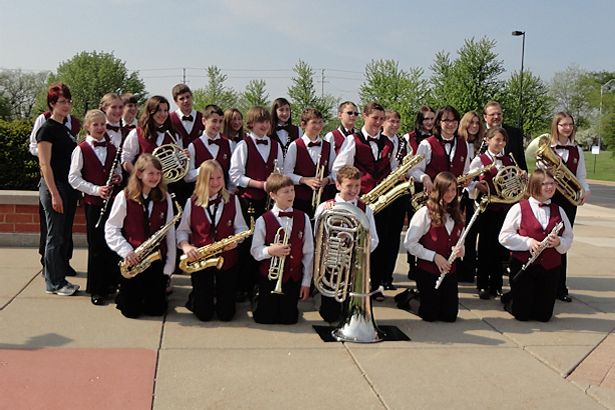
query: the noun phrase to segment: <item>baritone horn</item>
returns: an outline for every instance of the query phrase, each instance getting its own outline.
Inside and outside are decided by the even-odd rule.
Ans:
[[[323,296],[333,298],[344,305],[342,319],[336,329],[331,334],[338,341],[365,343],[372,343],[382,341],[385,334],[376,326],[372,311],[371,294],[382,291],[382,288],[370,293],[370,245],[369,222],[365,214],[352,204],[344,203],[335,203],[332,208],[324,211],[319,219],[315,240],[314,267],[314,285]]]
[[[568,201],[577,206],[582,204],[583,189],[578,179],[563,162],[561,158],[555,153],[551,147],[550,141],[551,139],[550,134],[543,134],[531,141],[526,150],[526,156],[535,157],[537,166],[550,172],[557,183],[556,188]]]

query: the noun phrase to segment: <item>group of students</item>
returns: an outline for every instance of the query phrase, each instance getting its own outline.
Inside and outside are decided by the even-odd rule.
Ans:
[[[417,314],[425,320],[455,321],[458,311],[457,274],[471,275],[477,264],[477,284],[481,298],[501,294],[503,250],[497,239],[513,253],[512,269],[524,261],[553,224],[563,219],[565,230],[549,242],[550,251],[536,263],[548,274],[528,272],[512,289],[511,312],[519,319],[549,320],[559,290],[543,290],[561,279],[558,255],[569,249],[573,233],[565,212],[555,205],[544,206],[555,192],[552,176],[539,170],[530,175],[529,199],[511,207],[494,207],[480,217],[478,255],[460,266],[449,256],[463,257],[465,251],[476,247],[476,235],[467,235],[465,245],[456,246],[466,220],[471,216],[476,191],[485,191],[498,169],[513,162],[504,156],[508,132],[496,123],[483,135],[481,118],[473,111],[461,119],[454,107],[446,106],[436,112],[425,105],[418,111],[415,130],[399,137],[400,114],[374,102],[364,105],[362,129],[354,128],[360,112],[355,104],[347,100],[338,106],[339,127],[322,137],[323,115],[310,107],[301,114],[300,127],[292,123],[290,104],[285,98],[276,99],[271,110],[253,106],[247,113],[245,133],[242,115],[236,108],[225,112],[211,104],[198,113],[192,106],[192,91],[182,83],[171,91],[178,110],[170,113],[170,102],[161,96],[149,97],[139,121],[122,116],[126,99],[115,94],[104,95],[100,110],[87,111],[84,124],[88,136],[72,150],[68,180],[71,187],[83,193],[88,242],[88,290],[95,305],[101,304],[119,288],[115,301],[125,317],[165,314],[171,275],[177,270],[178,247],[189,260],[198,258],[198,249],[249,229],[247,221],[256,219],[252,238],[230,243],[223,250],[224,265],[191,273],[192,290],[185,306],[201,320],[232,320],[236,301],[259,292],[253,319],[260,323],[296,323],[299,315],[297,301],[311,296],[314,243],[313,229],[323,211],[337,202],[350,202],[364,212],[370,222],[371,249],[370,268],[373,299],[385,300],[379,289],[394,290],[393,277],[405,216],[410,217],[404,247],[415,259],[409,258],[421,303]],[[429,193],[426,205],[414,214],[406,194],[376,214],[360,198],[395,170],[407,155],[421,154],[425,159],[405,175],[416,180],[416,189]],[[184,210],[176,229],[170,229],[159,245],[161,259],[153,261],[145,271],[132,278],[121,277],[117,263],[121,259],[129,266],[142,262],[135,249],[160,229],[172,223],[176,212],[170,192]],[[190,161],[185,179],[166,185],[160,160],[151,154],[156,147],[167,144],[177,144]],[[496,169],[464,188],[460,196],[456,177],[495,161]],[[338,320],[343,307],[331,298],[322,298],[320,314],[328,323]],[[285,260],[282,276],[282,295],[272,292],[276,284],[268,275],[272,258]],[[492,101],[485,106],[485,119],[502,117],[500,105]],[[574,146],[574,126],[561,142]],[[578,176],[584,168],[582,154],[575,157]],[[434,289],[437,277],[448,272],[438,290]],[[40,132],[35,134],[38,148],[44,140]],[[526,166],[517,149],[514,160]],[[274,241],[281,233],[285,241]],[[562,121],[572,121],[568,114]]]

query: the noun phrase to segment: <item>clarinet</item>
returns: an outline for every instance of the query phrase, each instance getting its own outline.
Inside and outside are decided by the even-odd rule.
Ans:
[[[512,281],[516,281],[526,270],[540,255],[548,246],[548,240],[555,235],[557,235],[564,225],[562,221],[560,221],[554,227],[550,233],[541,241],[537,250],[528,260],[521,268],[512,278]]]
[[[114,172],[118,165],[121,156],[123,145],[122,121],[120,118],[120,131],[122,136],[122,140],[120,145],[117,149],[115,157],[110,169],[109,174],[105,186],[110,187],[112,184],[112,180]],[[103,205],[100,212],[99,217],[95,225],[95,229],[97,229],[102,221],[103,216],[106,212],[108,206],[112,195],[109,192],[109,196],[103,201]]]

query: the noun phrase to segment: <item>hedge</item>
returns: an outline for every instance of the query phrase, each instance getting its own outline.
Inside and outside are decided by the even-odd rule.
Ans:
[[[28,120],[20,120],[8,121],[0,120],[0,189],[5,190],[36,190],[40,176],[38,164],[38,160],[29,153],[29,136],[32,129],[32,123]]]

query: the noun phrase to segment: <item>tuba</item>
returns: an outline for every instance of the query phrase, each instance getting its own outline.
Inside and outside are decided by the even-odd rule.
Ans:
[[[556,188],[568,201],[577,206],[581,205],[583,189],[578,179],[563,162],[561,158],[555,153],[551,147],[549,134],[543,134],[531,141],[526,150],[526,156],[535,157],[537,166],[550,172],[557,183]]]
[[[176,144],[166,144],[158,147],[151,153],[160,160],[163,170],[163,175],[166,183],[171,183],[176,182],[184,178],[188,171],[189,165],[189,159],[184,153],[182,148]]]
[[[376,325],[372,312],[371,295],[382,290],[381,288],[370,293],[370,246],[369,223],[365,214],[352,204],[342,203],[335,203],[332,208],[324,211],[320,218],[315,238],[314,269],[314,285],[323,296],[334,298],[337,302],[344,303],[344,311],[343,318],[336,329],[332,331],[332,336],[339,341],[363,343],[372,343],[382,341],[384,334]]]

